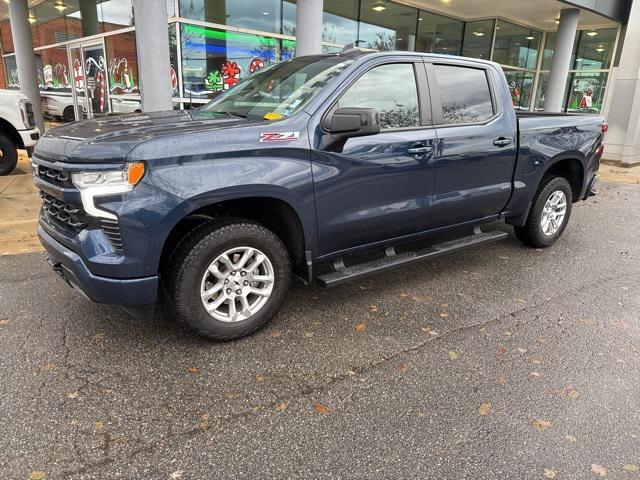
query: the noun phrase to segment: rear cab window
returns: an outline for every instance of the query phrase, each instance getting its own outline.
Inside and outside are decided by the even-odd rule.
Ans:
[[[442,111],[442,124],[446,125],[482,123],[492,118],[496,112],[493,104],[490,86],[486,71],[486,69],[444,64],[434,64],[433,68],[435,73]]]

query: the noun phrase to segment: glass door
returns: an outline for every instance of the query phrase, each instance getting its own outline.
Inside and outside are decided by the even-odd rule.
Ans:
[[[69,46],[69,60],[73,74],[74,86],[74,100],[76,119],[85,119],[108,114],[110,110],[108,95],[109,91],[107,73],[107,65],[103,43],[95,43]]]

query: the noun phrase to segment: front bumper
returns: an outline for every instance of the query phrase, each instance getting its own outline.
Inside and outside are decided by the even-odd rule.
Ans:
[[[119,279],[97,276],[92,274],[78,255],[56,240],[39,225],[38,230],[39,238],[47,253],[48,261],[57,273],[70,285],[79,290],[92,301],[99,303],[111,304],[126,307],[138,307],[156,303],[158,295],[158,276],[129,279]]]
[[[40,132],[38,128],[35,128],[30,130],[22,130],[18,132],[22,140],[22,142],[25,148],[28,149],[35,146],[40,137]]]

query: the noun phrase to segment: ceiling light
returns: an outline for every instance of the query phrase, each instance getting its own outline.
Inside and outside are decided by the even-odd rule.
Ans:
[[[480,37],[486,35],[482,32],[478,31],[474,32],[473,31],[473,35],[479,36]]]
[[[596,48],[597,53],[598,52],[602,52],[605,51],[605,48],[601,47],[600,47]]]
[[[269,15],[269,12],[265,11],[266,12],[262,12],[263,15]]]
[[[385,10],[387,8],[382,4],[380,3],[376,5],[371,9],[377,12],[381,12]]]
[[[36,22],[36,18],[30,10],[29,13],[28,19],[29,23],[34,23]]]
[[[559,19],[556,19],[555,22],[558,26],[559,23]]]
[[[533,40],[536,38],[533,36],[529,36],[525,37],[527,40]]]
[[[598,35],[598,32],[594,31],[591,31],[586,33],[587,35],[592,37]]]
[[[421,17],[419,17],[419,21],[422,21],[424,19]]]
[[[66,7],[63,0],[57,0],[54,6],[57,10],[62,11],[66,9]]]

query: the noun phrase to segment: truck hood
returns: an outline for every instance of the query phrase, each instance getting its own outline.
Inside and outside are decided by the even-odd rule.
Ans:
[[[123,163],[133,148],[145,142],[168,136],[181,137],[201,131],[211,131],[255,125],[268,122],[261,119],[252,120],[196,110],[188,111],[175,110],[171,111],[132,114],[102,117],[73,123],[47,131],[35,147],[34,156],[44,160],[71,163]]]

